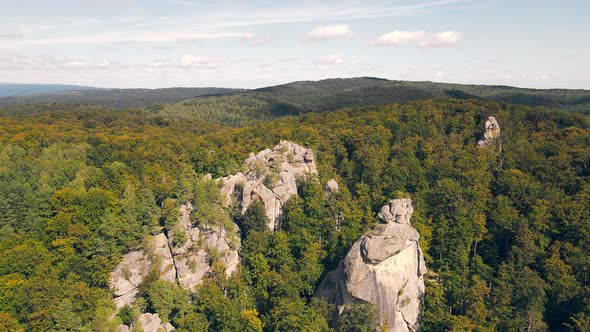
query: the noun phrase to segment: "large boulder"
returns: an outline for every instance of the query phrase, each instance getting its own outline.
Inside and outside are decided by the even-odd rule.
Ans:
[[[489,116],[485,122],[484,129],[483,137],[478,141],[478,146],[485,147],[490,147],[499,139],[500,135],[500,127],[495,117]]]
[[[335,179],[331,179],[325,184],[324,189],[324,197],[326,198],[331,196],[337,194],[339,190],[339,186],[336,180]]]
[[[419,326],[419,317],[420,307],[425,288],[424,283],[424,276],[426,272],[426,265],[418,243],[419,234],[410,224],[410,218],[413,211],[410,199],[395,199],[382,208],[379,214],[380,224],[356,241],[348,253],[335,270],[328,273],[316,291],[316,296],[323,298],[337,305],[342,312],[348,304],[367,302],[375,304],[379,315],[380,323],[387,326],[388,330],[395,332],[416,331]]]
[[[220,191],[227,205],[238,204],[240,212],[243,215],[254,201],[259,200],[263,203],[269,221],[268,227],[273,230],[279,228],[282,209],[289,198],[297,194],[296,179],[312,174],[317,174],[314,154],[312,150],[302,147],[295,143],[283,141],[271,150],[266,149],[256,154],[252,153],[245,161],[246,171],[221,179],[223,186]]]

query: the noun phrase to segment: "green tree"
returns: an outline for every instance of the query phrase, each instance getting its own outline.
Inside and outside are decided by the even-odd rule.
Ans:
[[[268,229],[268,219],[265,208],[263,204],[260,200],[255,200],[248,208],[242,217],[240,225],[244,237],[247,237],[251,231],[256,231],[260,232],[264,231]]]
[[[74,309],[71,301],[66,298],[61,301],[58,305],[53,313],[54,329],[57,331],[78,331],[81,327],[81,321]]]
[[[336,331],[339,332],[373,332],[378,329],[379,325],[377,311],[375,305],[370,303],[355,303],[347,306],[338,319]]]

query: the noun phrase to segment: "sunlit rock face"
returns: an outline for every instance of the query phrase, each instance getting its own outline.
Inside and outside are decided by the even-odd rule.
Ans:
[[[120,325],[117,330],[117,332],[140,332],[138,331],[147,332],[171,332],[176,329],[168,322],[162,322],[158,314],[144,313],[137,317],[137,318],[131,326],[124,325]]]
[[[169,250],[166,237],[163,233],[153,236],[149,236],[147,243],[147,252],[143,250],[138,250],[127,253],[121,262],[117,267],[110,275],[110,286],[115,296],[114,300],[118,308],[132,304],[135,300],[138,293],[138,288],[153,267],[155,258],[158,257],[159,271],[160,279],[172,282],[176,280],[176,271],[170,250]]]
[[[240,261],[238,252],[239,248],[239,230],[236,224],[228,230],[225,226],[207,227],[194,226],[189,216],[193,206],[188,202],[180,206],[180,215],[178,223],[167,234],[161,233],[149,237],[147,241],[146,250],[138,250],[130,252],[124,256],[122,261],[110,275],[110,286],[115,296],[114,300],[118,308],[132,304],[136,299],[138,292],[138,288],[157,261],[160,279],[176,284],[187,289],[194,290],[196,286],[202,283],[203,278],[212,272],[213,256],[223,265],[225,273],[228,277],[236,270]]]
[[[386,325],[390,332],[415,331],[419,328],[420,307],[425,289],[424,280],[426,265],[418,242],[420,234],[409,224],[413,209],[410,199],[396,199],[391,201],[381,209],[378,216],[381,223],[356,241],[346,256],[335,270],[327,274],[316,292],[316,296],[338,305],[341,311],[350,303],[369,302],[376,305],[381,325]]]
[[[494,141],[498,140],[500,136],[500,127],[495,117],[489,116],[486,121],[484,127],[484,133],[482,138],[478,142],[478,146],[485,147],[490,147]]]
[[[280,225],[280,218],[284,204],[293,196],[297,194],[296,179],[317,173],[313,150],[302,147],[295,143],[282,140],[273,150],[267,149],[261,151],[257,154],[252,153],[245,161],[246,171],[221,179],[224,182],[220,192],[225,199],[227,205],[238,204],[241,214],[245,213],[248,208],[254,201],[259,200],[263,203],[269,221],[268,227],[273,230],[277,229]]]
[[[211,257],[217,257],[224,267],[226,276],[231,276],[236,269],[240,261],[238,252],[239,246],[239,240],[238,227],[234,224],[232,228],[228,230],[224,226],[206,227],[197,227],[193,226],[190,215],[192,208],[190,202],[180,206],[181,216],[179,221],[171,230],[168,234],[169,245],[175,264],[178,284],[182,287],[187,289],[194,290],[197,285],[201,284],[203,278],[212,272]]]

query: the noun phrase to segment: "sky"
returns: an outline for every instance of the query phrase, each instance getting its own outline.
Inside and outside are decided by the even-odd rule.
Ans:
[[[302,80],[315,80],[327,78],[369,76],[400,80],[506,85],[537,88],[590,88],[590,0],[547,1],[543,0],[326,0],[320,1],[248,0],[0,0],[0,82],[25,83],[57,83],[119,88],[156,88],[177,86],[254,88]]]

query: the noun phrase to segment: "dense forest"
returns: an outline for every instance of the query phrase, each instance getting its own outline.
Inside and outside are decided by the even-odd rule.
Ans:
[[[441,98],[390,104],[344,107],[336,102],[324,112],[302,112],[288,105],[309,109],[285,96],[277,109],[261,96],[272,91],[262,90],[246,99],[235,95],[197,99],[140,110],[113,110],[97,106],[28,105],[31,115],[11,115],[18,106],[1,111],[0,124],[0,325],[1,331],[113,331],[122,323],[129,324],[140,312],[156,312],[180,331],[374,331],[377,327],[374,308],[363,303],[349,307],[337,318],[333,306],[312,296],[322,277],[336,266],[357,239],[377,222],[378,208],[396,196],[412,197],[415,211],[411,223],[419,231],[428,269],[422,313],[421,331],[590,331],[590,124],[585,116],[538,107],[512,104],[455,94],[455,99]],[[153,277],[141,284],[139,300],[117,313],[107,278],[126,252],[143,246],[147,235],[174,227],[179,206],[189,200],[199,209],[198,219],[232,219],[241,227],[241,268],[228,279],[220,266],[194,293]],[[216,178],[239,172],[248,153],[275,146],[281,140],[291,140],[314,150],[320,176],[298,183],[298,195],[287,202],[282,230],[270,232],[260,206],[255,204],[240,218],[230,209],[220,209],[219,187],[202,179],[206,173]],[[501,125],[501,149],[477,147],[486,118],[493,114]],[[334,177],[341,187],[336,195],[326,200],[322,185]],[[207,116],[193,116],[189,108],[208,109]],[[502,88],[490,88],[484,94],[494,94]],[[577,92],[563,96],[569,101]]]

